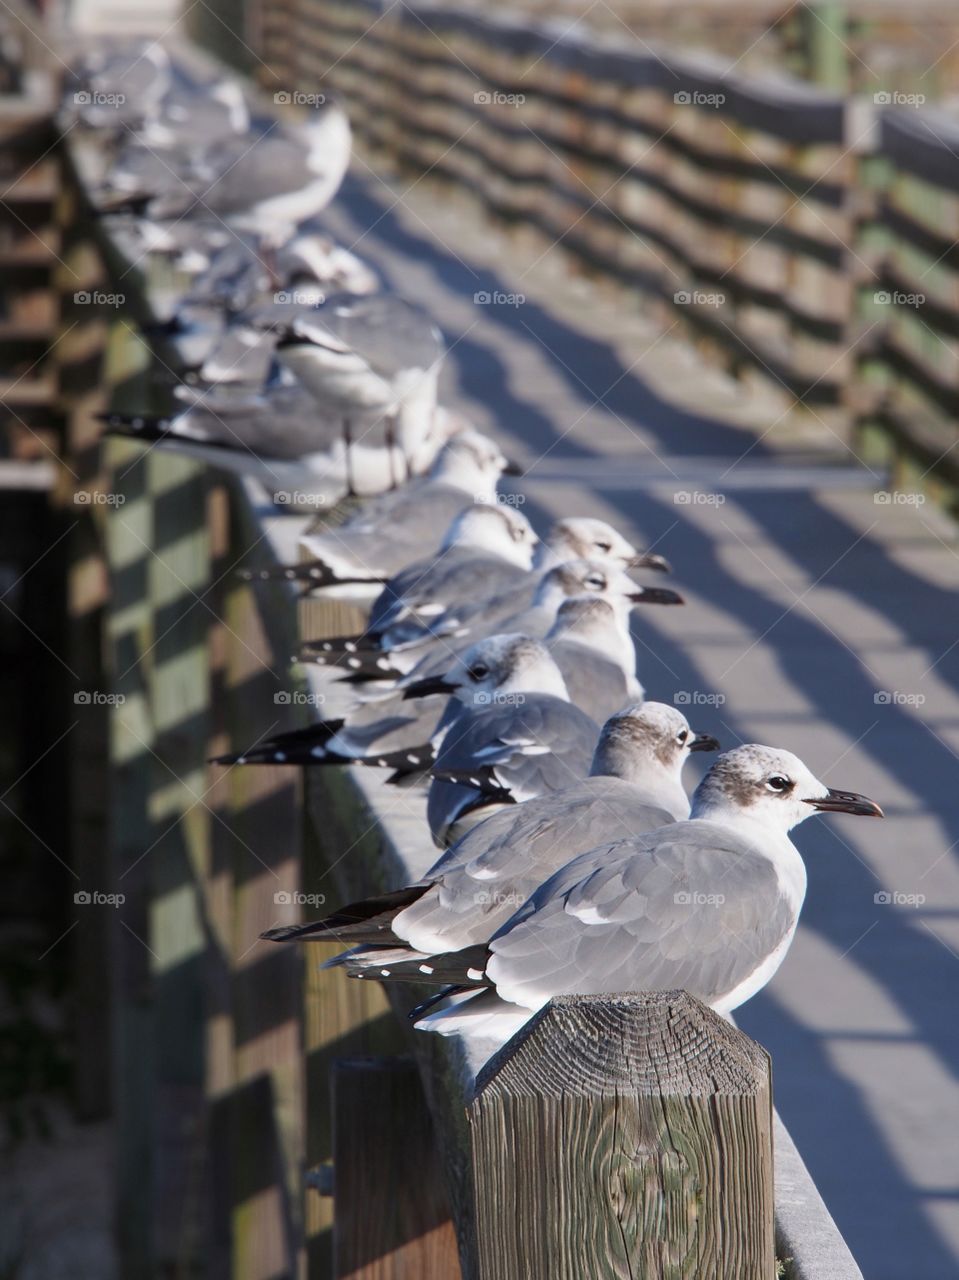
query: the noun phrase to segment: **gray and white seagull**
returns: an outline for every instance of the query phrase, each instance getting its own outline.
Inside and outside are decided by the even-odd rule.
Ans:
[[[690,819],[638,837],[603,844],[577,857],[546,881],[485,945],[430,959],[425,969],[418,961],[390,966],[390,979],[448,983],[456,990],[416,1023],[422,1029],[507,1039],[553,996],[564,994],[596,995],[632,991],[685,989],[725,1016],[758,992],[779,968],[794,935],[806,889],[805,865],[788,832],[816,810],[882,817],[880,806],[863,795],[827,788],[792,752],[748,744],[721,755],[695,792]]]
[[[693,732],[682,713],[664,704],[652,702],[623,709],[604,723],[588,777],[556,792],[498,810],[459,839],[417,884],[345,907],[322,921],[273,929],[263,936],[275,941],[297,939],[351,942],[358,945],[335,962],[368,967],[373,978],[392,962],[428,957],[485,943],[546,880],[578,854],[601,843],[638,835],[689,817],[689,802],[680,777],[689,753],[718,749],[716,738]]]

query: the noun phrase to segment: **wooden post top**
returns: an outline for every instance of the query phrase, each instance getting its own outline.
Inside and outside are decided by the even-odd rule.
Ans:
[[[476,1080],[475,1097],[522,1094],[587,1096],[622,1089],[649,1095],[733,1096],[754,1095],[769,1089],[770,1058],[761,1046],[684,990],[592,996],[570,995],[555,998],[486,1064]]]

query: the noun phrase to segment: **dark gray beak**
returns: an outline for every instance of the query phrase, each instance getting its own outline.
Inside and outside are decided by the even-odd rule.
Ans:
[[[664,557],[658,554],[649,552],[636,555],[627,562],[627,568],[634,569],[645,568],[665,573],[672,573],[672,567],[669,561]]]
[[[651,604],[681,605],[685,603],[684,598],[677,592],[671,589],[663,588],[642,588],[628,595],[628,599],[636,604],[644,603]]]
[[[867,797],[857,793],[830,789],[826,797],[804,801],[818,811],[833,812],[842,812],[860,816],[884,817],[883,813],[879,805]]]
[[[403,695],[404,700],[412,699],[437,694],[452,694],[457,690],[458,685],[449,681],[443,677],[435,676],[424,678],[414,682],[405,688]]]
[[[719,750],[721,745],[718,739],[711,735],[707,734],[696,734],[688,745],[691,752],[702,751],[712,751]]]
[[[502,474],[506,476],[519,477],[525,475],[525,470],[522,465],[513,460],[507,460],[505,465],[502,469]]]

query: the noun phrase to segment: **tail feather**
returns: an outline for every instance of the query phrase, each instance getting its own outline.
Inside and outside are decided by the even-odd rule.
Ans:
[[[321,560],[317,560],[289,565],[278,565],[260,569],[245,569],[238,571],[238,577],[242,580],[250,581],[283,580],[303,583],[309,591],[327,586],[375,583],[386,581],[381,577],[342,575]]]
[[[170,438],[177,438],[171,430],[171,418],[158,415],[111,412],[97,415],[106,425],[105,435],[150,442],[155,442]]]
[[[381,653],[381,636],[379,632],[373,631],[349,636],[340,636],[306,641],[302,643],[300,651],[302,655],[318,659],[329,657],[336,657],[347,654],[370,652]]]
[[[254,745],[246,751],[229,753],[211,758],[209,763],[224,765],[245,764],[295,764],[344,763],[348,758],[326,749],[325,744],[342,728],[343,719],[325,721],[272,737]]]
[[[483,796],[504,803],[513,803],[513,796],[509,788],[500,783],[496,777],[494,767],[484,765],[474,769],[450,769],[436,766],[429,772],[434,779],[471,787]]]
[[[410,886],[368,898],[346,906],[319,921],[273,928],[260,935],[263,939],[277,942],[296,940],[313,941],[376,942],[386,945],[398,945],[399,941],[392,932],[392,921],[398,913],[417,900],[429,888],[428,884]]]
[[[371,767],[388,768],[395,770],[395,775],[388,780],[397,783],[411,774],[427,773],[436,756],[432,744],[427,742],[421,745],[378,754],[372,752],[367,756],[355,762]]]
[[[378,680],[397,680],[403,677],[403,672],[395,668],[389,654],[377,648],[346,650],[336,653],[306,652],[305,647],[300,650],[298,660],[302,662],[342,670],[348,673],[344,678],[356,683]]]
[[[424,957],[419,952],[410,952],[412,959],[397,960],[379,969],[361,960],[351,959],[349,954],[343,959],[348,976],[357,978],[374,977],[378,980],[390,982],[415,982],[451,984],[471,989],[492,985],[484,972],[490,955],[488,945],[483,943],[458,951]]]
[[[414,1024],[416,1029],[446,1035],[457,1034],[505,1044],[529,1021],[535,1011],[503,1000],[491,989],[467,992],[462,998],[458,992],[452,991],[434,1003],[434,1007],[418,1015]]]

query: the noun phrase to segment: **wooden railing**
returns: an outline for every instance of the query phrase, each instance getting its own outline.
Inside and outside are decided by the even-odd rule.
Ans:
[[[718,59],[681,57],[544,23],[540,25],[426,4],[388,6],[372,0],[307,0],[297,11],[296,39],[273,67],[277,81],[301,88],[322,82],[342,94],[359,133],[375,154],[411,172],[468,188],[494,216],[539,228],[544,250],[556,246],[587,268],[638,289],[669,325],[679,321],[731,367],[778,390],[785,405],[805,403],[830,420],[845,421],[841,394],[852,364],[846,337],[854,301],[847,260],[852,227],[847,197],[855,162],[845,143],[842,100],[798,81],[746,79]]]
[[[953,510],[959,512],[959,460],[957,426],[959,411],[959,127],[951,117],[929,110],[900,108],[881,114],[877,151],[864,166],[864,185],[871,195],[861,233],[862,253],[872,272],[862,285],[861,322],[871,331],[860,365],[858,422],[864,446],[895,463],[899,487],[925,486],[942,492]]]
[[[335,710],[336,689],[317,671],[296,681],[287,667],[299,633],[328,634],[358,622],[342,605],[297,605],[288,584],[241,584],[234,570],[292,558],[306,519],[276,510],[258,485],[226,479],[167,453],[97,438],[96,413],[107,405],[138,407],[177,371],[170,352],[142,340],[137,323],[151,319],[157,279],[131,270],[102,224],[87,215],[83,189],[97,158],[76,145],[68,150],[59,213],[65,231],[60,396],[68,422],[61,500],[87,493],[72,540],[73,656],[89,700],[76,776],[76,843],[83,890],[125,896],[120,908],[78,903],[76,939],[93,1020],[77,1027],[89,1094],[110,1080],[117,1123],[119,1213],[126,1276],[202,1271],[260,1280],[291,1275],[489,1280],[602,1278],[642,1259],[654,1276],[679,1257],[688,1274],[769,1277],[775,1248],[794,1280],[857,1280],[859,1273],[770,1104],[769,1063],[762,1049],[681,993],[556,1001],[494,1063],[483,1066],[467,1042],[414,1033],[404,1016],[409,992],[393,1011],[378,987],[317,968],[334,947],[284,948],[257,941],[265,928],[420,876],[434,858],[420,796],[390,788],[374,770],[210,769],[209,755]],[[123,309],[78,314],[72,293],[98,284],[126,297]]]

